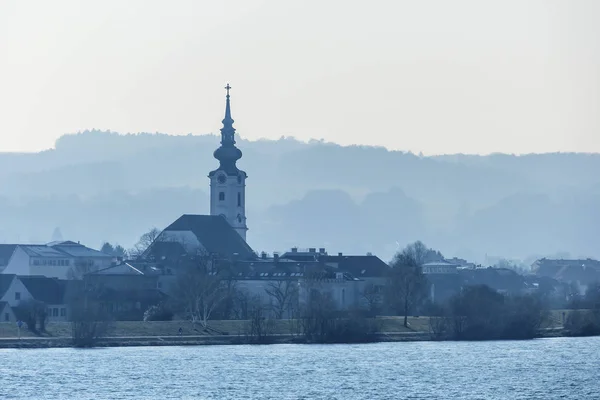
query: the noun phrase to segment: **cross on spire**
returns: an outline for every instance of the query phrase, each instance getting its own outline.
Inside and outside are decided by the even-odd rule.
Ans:
[[[228,84],[230,83],[228,83],[225,88],[227,92],[227,97],[229,97],[229,92],[231,88],[232,87]]]

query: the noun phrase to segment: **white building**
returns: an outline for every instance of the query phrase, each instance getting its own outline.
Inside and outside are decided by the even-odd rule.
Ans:
[[[0,322],[15,322],[18,317],[18,307],[30,301],[36,301],[44,304],[46,308],[48,321],[68,321],[68,308],[65,299],[67,281],[41,276],[17,276],[13,274],[0,274]]]
[[[458,274],[458,267],[456,264],[449,262],[445,260],[441,260],[439,261],[430,262],[422,265],[422,270],[423,274]]]
[[[219,167],[215,170],[210,172],[208,176],[210,180],[210,215],[215,216],[223,216],[229,223],[240,235],[245,241],[247,229],[245,207],[245,182],[247,178],[247,174],[243,171],[237,168],[236,161],[242,157],[242,153],[235,145],[235,128],[233,128],[233,120],[231,116],[230,97],[229,92],[230,88],[229,83],[226,87],[227,91],[225,117],[222,122],[224,127],[221,130],[221,146],[214,152],[214,156],[220,163]]]
[[[44,245],[0,245],[0,273],[26,276],[30,275],[52,277],[62,279],[69,279],[72,274],[76,274],[78,269],[85,270],[95,270],[108,267],[113,263],[115,257],[71,241],[63,241],[61,242],[54,242]]]

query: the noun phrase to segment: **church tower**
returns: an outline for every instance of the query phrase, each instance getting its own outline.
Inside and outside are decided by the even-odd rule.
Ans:
[[[222,122],[224,127],[221,130],[221,146],[214,152],[214,156],[220,163],[219,167],[215,170],[210,172],[208,176],[210,179],[210,215],[222,215],[229,223],[241,236],[245,242],[247,229],[245,210],[245,183],[247,176],[245,172],[237,168],[236,161],[242,157],[242,153],[235,145],[235,128],[233,128],[233,120],[231,116],[230,96],[229,92],[232,87],[227,83],[226,90],[226,101],[225,116]]]

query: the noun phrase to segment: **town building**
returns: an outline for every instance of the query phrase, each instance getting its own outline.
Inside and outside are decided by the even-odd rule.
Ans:
[[[46,308],[47,318],[48,321],[67,321],[69,317],[69,307],[66,297],[68,282],[64,280],[42,276],[19,276],[12,274],[0,274],[0,321],[5,322],[14,322],[18,319],[23,319],[21,308],[32,302],[36,302]]]
[[[112,317],[118,320],[142,320],[145,311],[150,307],[165,301],[167,297],[160,287],[159,279],[162,275],[159,269],[140,264],[136,267],[129,262],[119,264],[87,274],[83,278],[85,287],[96,290],[97,294],[96,300],[100,302],[105,309],[111,313]]]
[[[552,278],[562,282],[575,282],[585,287],[591,283],[600,280],[600,261],[592,259],[551,259],[543,258],[535,261],[532,265],[532,272],[538,276]]]
[[[72,241],[52,242],[44,245],[18,244],[0,244],[0,274],[33,275],[67,279],[86,272],[108,267],[115,261],[114,257]]]

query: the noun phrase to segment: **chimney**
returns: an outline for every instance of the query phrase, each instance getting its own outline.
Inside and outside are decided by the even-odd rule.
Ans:
[[[274,260],[276,263],[279,259],[279,254],[278,252],[274,252],[273,255]]]
[[[316,253],[316,248],[309,248],[309,253]]]
[[[342,257],[343,255],[342,251],[341,253],[340,251],[338,254],[338,257]]]
[[[297,247],[292,247],[291,250],[292,253],[297,253],[298,249]]]
[[[262,253],[261,251],[261,259],[263,259],[263,260],[267,258],[267,253],[263,251]]]
[[[324,248],[319,248],[319,253],[324,254],[326,254],[326,249]]]

